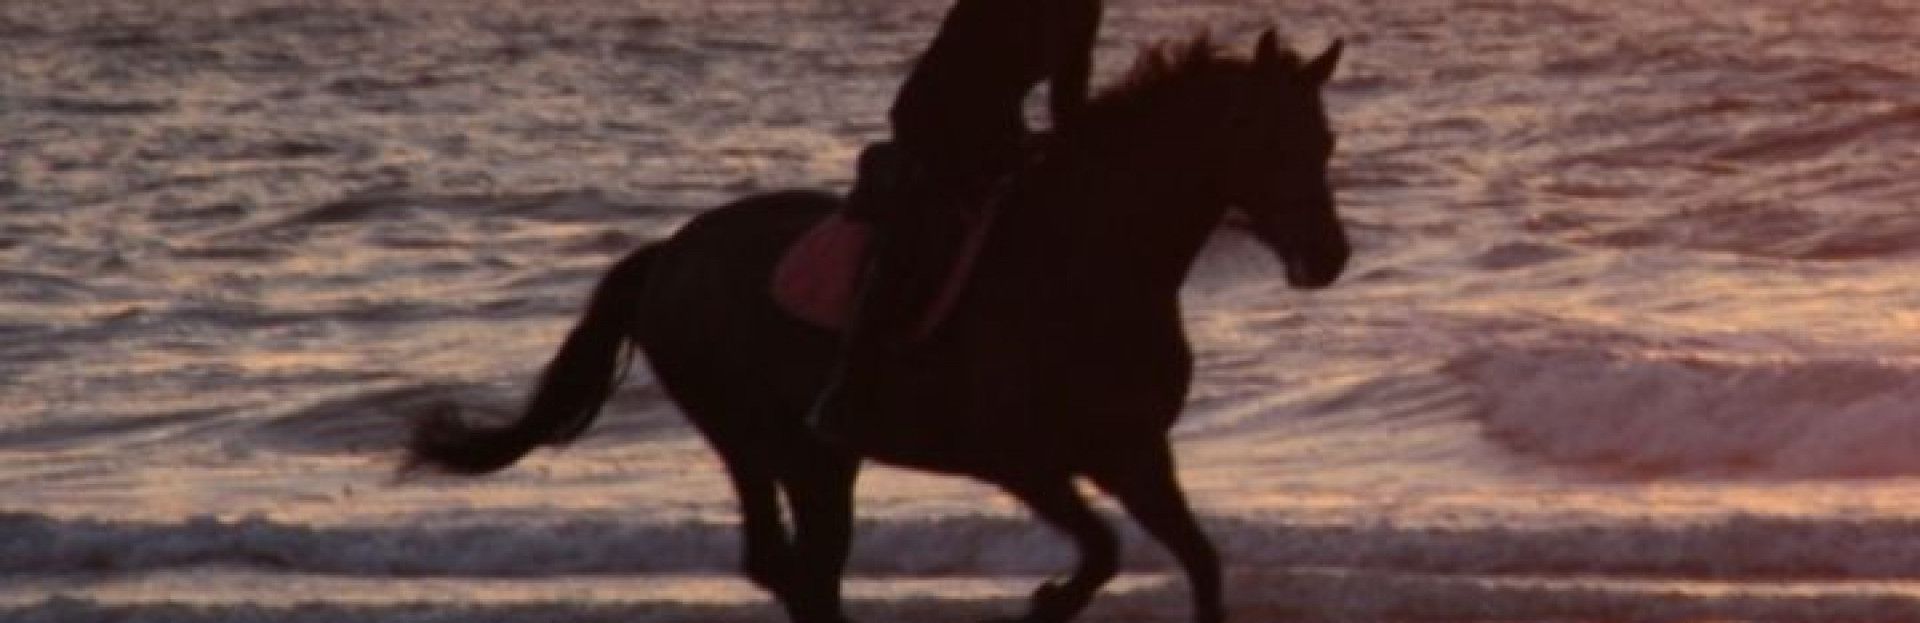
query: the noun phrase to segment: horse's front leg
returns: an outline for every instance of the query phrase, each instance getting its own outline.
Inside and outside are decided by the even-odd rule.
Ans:
[[[823,448],[821,452],[804,454],[799,465],[790,466],[783,481],[793,513],[795,528],[794,542],[798,560],[795,601],[799,614],[795,620],[805,623],[848,623],[843,611],[841,585],[851,543],[853,526],[853,497],[859,462],[857,458]]]
[[[1220,623],[1227,618],[1222,598],[1221,563],[1215,549],[1199,527],[1178,483],[1171,449],[1163,436],[1134,443],[1114,443],[1113,459],[1089,472],[1092,480],[1116,499],[1153,536],[1169,548],[1183,567],[1190,582],[1195,623]]]
[[[1022,618],[1014,620],[1020,623],[1059,623],[1069,621],[1083,610],[1102,586],[1116,574],[1118,565],[1118,541],[1110,527],[1098,517],[1075,488],[1070,475],[1062,473],[1000,484],[1034,511],[1040,518],[1073,538],[1078,549],[1079,561],[1072,575],[1063,583],[1050,582],[1041,586],[1033,597],[1029,612]]]

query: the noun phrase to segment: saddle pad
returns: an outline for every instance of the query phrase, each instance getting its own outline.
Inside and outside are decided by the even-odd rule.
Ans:
[[[870,225],[852,220],[837,212],[825,217],[794,242],[784,254],[773,273],[772,295],[782,309],[803,321],[831,330],[844,330],[852,317],[866,251],[872,234]],[[960,247],[948,266],[932,272],[945,275],[932,300],[923,303],[921,316],[912,324],[910,338],[917,341],[926,337],[945,319],[971,275],[975,262],[997,213],[992,209],[971,216],[956,235],[963,236]]]
[[[804,321],[824,328],[840,330],[845,328],[850,318],[865,254],[871,234],[871,225],[849,219],[836,211],[822,219],[793,243],[778,263],[773,276],[772,293],[777,304],[788,313]]]

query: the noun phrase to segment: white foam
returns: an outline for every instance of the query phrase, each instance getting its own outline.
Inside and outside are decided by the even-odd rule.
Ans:
[[[539,522],[510,517],[500,523],[456,526],[390,525],[317,527],[254,519],[231,521],[203,518],[177,523],[123,523],[0,514],[0,574],[48,574],[148,571],[219,565],[268,571],[370,576],[534,577],[571,574],[733,573],[739,551],[734,524],[710,522],[655,524],[607,518]],[[1262,517],[1209,519],[1205,526],[1235,568],[1316,566],[1452,574],[1634,574],[1694,578],[1801,578],[1920,579],[1920,523],[1901,519],[1811,520],[1764,516],[1737,516],[1698,524],[1645,521],[1551,527],[1352,525],[1303,525]],[[1069,568],[1073,557],[1065,539],[1033,521],[1009,517],[966,516],[859,523],[852,573],[925,576],[960,574],[1049,574]],[[1126,569],[1166,573],[1174,568],[1160,549],[1123,521]]]
[[[1850,477],[1920,475],[1920,368],[1909,362],[1855,358],[1774,357],[1748,359],[1644,350],[1500,347],[1480,350],[1457,360],[1451,369],[1476,385],[1487,406],[1484,414],[1489,434],[1518,449],[1560,461],[1618,466],[1641,473],[1783,477]]]
[[[783,620],[767,595],[737,578],[698,575],[574,576],[507,580],[346,578],[295,574],[263,575],[214,568],[131,578],[87,578],[85,587],[38,599],[0,588],[0,620],[29,622],[160,620],[190,623],[238,621],[373,621],[444,622],[591,621],[721,623]],[[1920,585],[1909,583],[1814,581],[1744,584],[1579,576],[1445,575],[1321,567],[1240,570],[1227,575],[1226,604],[1233,620],[1489,620],[1512,621],[1620,620],[1908,620],[1920,614]],[[1032,576],[944,576],[936,578],[870,577],[847,581],[848,613],[859,620],[908,621],[969,621],[1021,612],[1028,592],[1042,580]],[[1115,578],[1078,621],[1174,623],[1188,620],[1184,586],[1166,575],[1125,575]]]

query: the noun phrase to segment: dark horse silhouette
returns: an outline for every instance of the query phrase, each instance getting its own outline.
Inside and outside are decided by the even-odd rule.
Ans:
[[[1339,43],[1311,61],[1282,50],[1269,30],[1250,59],[1224,54],[1205,42],[1150,49],[1125,82],[1094,100],[1082,119],[1052,136],[1041,159],[1013,181],[992,234],[947,321],[916,351],[875,401],[931,433],[912,449],[874,459],[973,477],[998,485],[1075,540],[1081,557],[1069,580],[1041,587],[1022,621],[1066,621],[1078,614],[1117,569],[1117,538],[1075,489],[1074,478],[1089,477],[1176,555],[1189,579],[1197,622],[1224,620],[1219,562],[1178,487],[1168,435],[1187,394],[1193,360],[1180,323],[1178,289],[1199,251],[1231,206],[1244,212],[1252,232],[1283,260],[1291,286],[1314,289],[1334,282],[1350,254],[1325,176],[1333,144],[1319,93],[1339,57]],[[795,191],[749,197],[697,217],[669,239],[643,248],[616,264],[597,286],[588,309],[546,369],[524,415],[512,424],[482,427],[450,415],[421,421],[411,442],[412,464],[474,474],[504,468],[538,445],[559,445],[582,434],[619,378],[630,342],[644,352],[658,381],[723,458],[743,511],[745,574],[777,597],[793,621],[843,622],[839,584],[851,537],[852,493],[860,458],[815,437],[802,422],[835,358],[836,337],[781,313],[768,293],[771,270],[790,242],[841,202],[829,194]],[[795,526],[782,524],[781,492]]]

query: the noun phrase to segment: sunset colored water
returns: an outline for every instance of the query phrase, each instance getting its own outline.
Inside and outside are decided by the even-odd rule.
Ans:
[[[511,414],[604,268],[626,251],[733,197],[796,186],[844,190],[860,146],[882,135],[885,104],[947,5],[946,0],[475,0],[25,0],[0,3],[0,449],[0,621],[781,621],[770,601],[736,577],[733,498],[718,465],[641,368],[583,442],[482,479],[393,476],[406,421],[451,408],[479,417]],[[1217,41],[1244,48],[1269,24],[1305,52],[1343,36],[1348,48],[1327,100],[1341,142],[1332,173],[1356,254],[1345,280],[1322,292],[1289,291],[1277,263],[1239,232],[1222,230],[1194,272],[1186,300],[1198,385],[1175,439],[1192,501],[1228,559],[1228,598],[1236,621],[1920,620],[1920,5],[1907,0],[1299,0],[1110,0],[1099,74],[1117,76],[1142,44],[1211,28]],[[965,481],[874,467],[862,478],[850,614],[867,621],[972,621],[1016,612],[1034,584],[1070,565],[1070,548],[1001,494]],[[1185,592],[1165,555],[1128,524],[1124,574],[1087,614],[1086,621],[1183,621]]]

